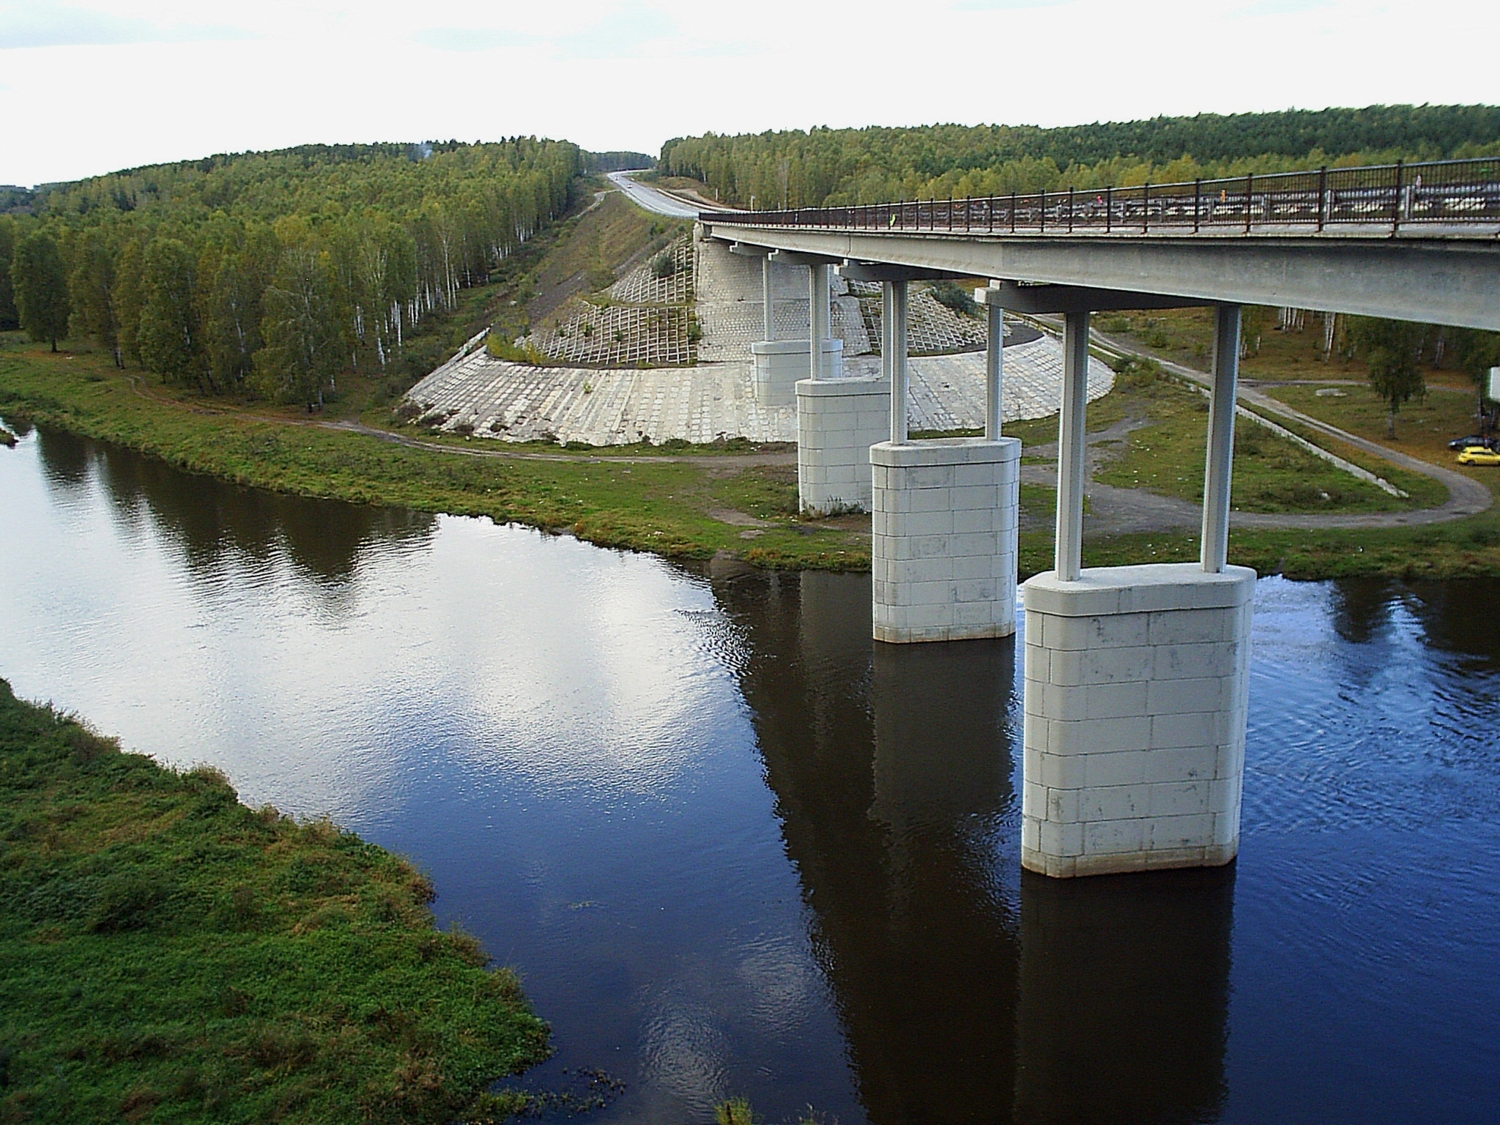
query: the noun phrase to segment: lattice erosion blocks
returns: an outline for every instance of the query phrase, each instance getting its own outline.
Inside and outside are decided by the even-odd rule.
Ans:
[[[1209,574],[1193,563],[1084,569],[1078,581],[1064,582],[1048,571],[1022,585],[1026,616],[1022,863],[1027,869],[1061,877],[1229,863],[1237,853],[1245,740],[1250,630],[1255,571],[1240,566]]]

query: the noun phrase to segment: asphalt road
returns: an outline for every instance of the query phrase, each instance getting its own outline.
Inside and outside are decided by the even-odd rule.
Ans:
[[[646,185],[637,182],[630,171],[610,172],[607,178],[643,209],[669,217],[695,219],[700,212],[699,208]]]

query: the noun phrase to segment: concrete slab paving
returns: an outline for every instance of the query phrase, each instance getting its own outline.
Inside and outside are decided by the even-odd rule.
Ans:
[[[510,441],[577,441],[600,446],[681,439],[697,443],[739,437],[758,442],[796,442],[797,407],[757,405],[749,345],[762,336],[761,260],[731,254],[721,244],[695,242],[696,313],[703,330],[696,366],[647,368],[541,367],[494,359],[480,345],[433,371],[408,392],[408,399],[445,430]],[[943,430],[983,427],[984,352],[911,357],[912,430]],[[1061,392],[1062,348],[1059,341],[1045,337],[1005,348],[1004,418],[1011,421],[1045,416],[1057,410]],[[850,378],[878,376],[880,363],[858,298],[842,281],[832,309],[832,333],[845,342],[844,375]],[[777,264],[772,271],[779,338],[807,337],[807,271]],[[1087,394],[1091,401],[1113,388],[1113,373],[1104,362],[1091,358]],[[928,318],[942,331],[940,319]]]

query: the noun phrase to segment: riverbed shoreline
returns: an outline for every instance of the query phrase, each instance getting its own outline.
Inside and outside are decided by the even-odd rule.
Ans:
[[[680,559],[738,558],[761,568],[869,571],[868,516],[806,521],[796,514],[795,473],[784,454],[676,456],[610,456],[603,451],[516,451],[518,456],[476,457],[462,444],[400,443],[366,426],[335,427],[267,412],[240,411],[172,396],[163,388],[144,394],[137,374],[117,372],[86,351],[50,356],[11,348],[0,350],[0,413],[134,449],[186,470],[269,491],[461,516],[480,516],[576,537],[599,546],[637,550]],[[1361,576],[1439,578],[1500,575],[1500,516],[1493,510],[1441,525],[1368,529],[1236,527],[1231,534],[1230,561],[1301,580]],[[1179,529],[1088,538],[1084,565],[1100,566],[1151,561],[1189,561],[1197,557],[1197,536]],[[1051,530],[1038,520],[1020,536],[1021,577],[1051,568]]]
[[[0,904],[0,1116],[7,1120],[90,1122],[202,1113],[218,1121],[278,1119],[285,1114],[332,1122],[487,1120],[525,1108],[525,1094],[490,1092],[491,1082],[546,1058],[548,1029],[532,1012],[510,970],[487,968],[488,959],[472,936],[438,930],[429,908],[432,886],[409,863],[322,820],[300,824],[270,808],[248,809],[218,771],[204,766],[177,773],[94,733],[73,717],[18,699],[0,679],[0,837],[7,841]]]

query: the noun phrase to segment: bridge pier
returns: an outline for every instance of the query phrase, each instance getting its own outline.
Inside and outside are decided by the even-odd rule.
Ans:
[[[1060,423],[1055,568],[1023,584],[1026,625],[1022,867],[1056,877],[1226,864],[1237,853],[1248,692],[1248,666],[1254,570],[1227,565],[1227,534],[1240,316],[1238,306],[1217,307],[1200,563],[1093,568],[1081,567],[1086,372],[1089,308],[1130,307],[1132,296],[1081,291],[1046,294],[1004,286],[996,298],[1031,306],[1026,311],[1063,311],[1065,319],[1065,373]]]
[[[762,362],[771,363],[774,349],[786,348],[776,356],[775,394],[783,384],[794,388],[798,427],[798,485],[800,510],[813,515],[831,515],[852,511],[869,511],[872,499],[868,449],[883,433],[890,384],[884,378],[843,378],[841,340],[830,339],[830,268],[837,259],[777,250],[770,260],[809,267],[809,340],[821,340],[824,346],[815,354],[806,341],[775,341],[751,347],[756,356],[757,400],[761,399]]]
[[[828,309],[826,259],[817,259],[824,263],[822,281],[824,318],[821,336],[822,346],[817,366],[813,365],[809,340],[820,338],[815,330],[805,339],[777,340],[773,283],[774,264],[778,261],[806,264],[804,260],[786,255],[777,258],[769,248],[739,243],[730,245],[730,252],[745,257],[758,257],[761,263],[763,339],[750,345],[754,367],[753,384],[757,405],[764,407],[788,406],[796,403],[795,384],[816,371],[814,378],[841,378],[843,341],[830,338],[826,314]],[[816,306],[819,283],[815,267],[810,272],[811,307]],[[816,315],[815,307],[809,318]]]
[[[884,283],[882,357],[891,385],[889,438],[868,448],[872,472],[872,610],[874,638],[891,644],[1010,636],[1015,630],[1020,441],[999,436],[1003,332],[992,331],[989,344],[985,437],[912,441],[908,436],[907,285],[916,275],[899,267],[845,266],[844,275]]]

